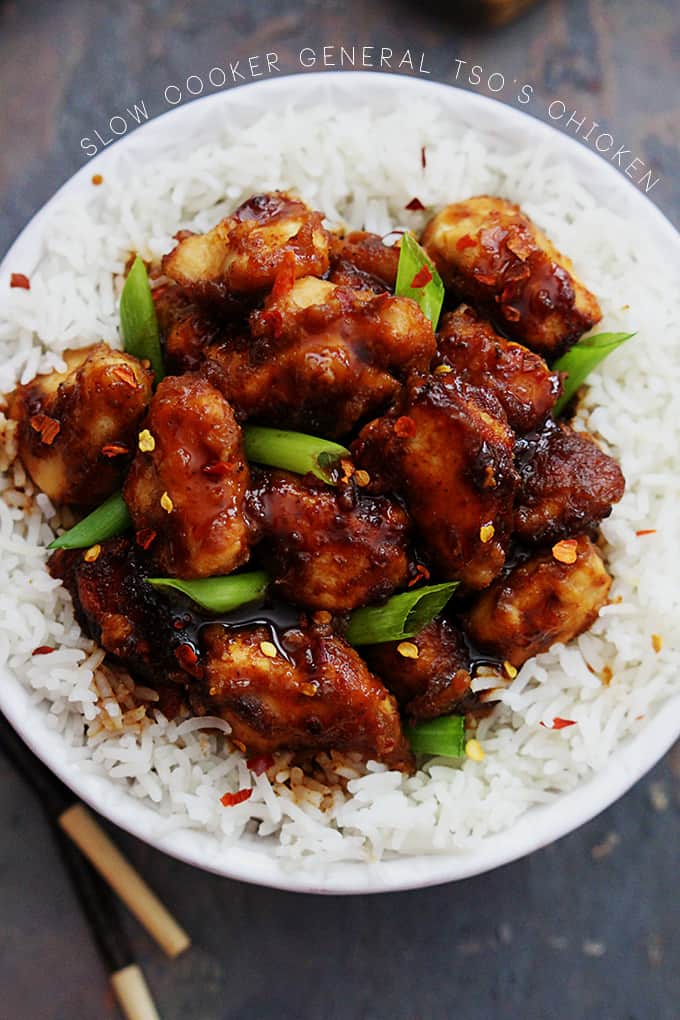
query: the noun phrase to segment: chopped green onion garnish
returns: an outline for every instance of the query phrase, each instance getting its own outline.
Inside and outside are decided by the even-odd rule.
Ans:
[[[125,350],[141,360],[146,358],[150,362],[157,384],[164,376],[164,372],[157,317],[146,268],[141,258],[137,255],[126,279],[120,301],[120,318]]]
[[[186,581],[173,578],[149,578],[149,583],[155,586],[174,589],[184,594],[197,604],[211,612],[225,613],[260,599],[264,596],[270,579],[265,571],[256,571],[247,573]]]
[[[94,544],[123,533],[131,527],[132,523],[127,507],[123,499],[122,493],[118,492],[112,495],[100,506],[65,533],[54,540],[48,547],[49,549],[66,548],[70,549],[87,548]]]
[[[351,615],[346,637],[349,643],[356,646],[404,640],[415,635],[441,612],[457,587],[459,582],[446,582],[395,595],[381,606],[367,607],[355,610]]]
[[[563,385],[563,391],[553,410],[553,417],[558,417],[589,374],[600,362],[627,340],[636,335],[635,333],[603,333],[581,339],[577,344],[555,362],[552,367],[553,371],[567,372],[567,376]]]
[[[349,457],[350,453],[345,447],[333,442],[301,433],[251,425],[246,425],[243,430],[246,456],[249,461],[286,470],[303,475],[311,472],[319,479],[329,484],[333,481],[330,471],[335,463],[342,457]]]
[[[416,301],[423,312],[431,322],[433,329],[436,329],[445,295],[443,283],[433,263],[411,233],[407,232],[402,236],[395,291],[395,295],[410,298]]]
[[[418,754],[438,755],[454,758],[462,757],[465,751],[465,721],[463,716],[456,716],[452,715],[422,722],[413,727],[406,727],[405,733],[413,751]]]

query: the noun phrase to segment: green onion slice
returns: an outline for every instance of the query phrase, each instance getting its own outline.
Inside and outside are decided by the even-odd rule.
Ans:
[[[112,495],[100,506],[69,530],[54,540],[47,548],[51,549],[66,548],[70,549],[87,548],[94,544],[123,533],[131,527],[132,522],[121,492],[117,492]]]
[[[193,601],[208,611],[219,613],[226,613],[241,606],[261,599],[265,593],[271,578],[263,570],[227,576],[220,576],[186,581],[173,578],[149,578],[149,583],[157,587],[174,589],[186,595]]]
[[[567,377],[563,385],[563,391],[553,410],[553,417],[558,417],[592,370],[612,352],[629,339],[636,335],[635,333],[602,333],[597,335],[583,338],[552,365],[553,371],[567,372]]]
[[[446,582],[395,595],[381,606],[360,608],[352,612],[345,639],[351,644],[357,646],[403,640],[415,635],[441,612],[458,586],[458,582]]]
[[[141,258],[137,255],[126,279],[120,301],[120,318],[125,350],[137,358],[149,360],[157,384],[164,376],[164,372],[157,317],[146,268]]]
[[[445,295],[443,283],[433,263],[411,233],[407,232],[402,236],[395,291],[396,296],[412,298],[431,322],[433,329],[436,329]],[[413,286],[414,280],[419,285]]]
[[[406,727],[405,733],[413,751],[418,754],[439,755],[454,758],[462,757],[465,750],[465,721],[463,716],[452,715],[438,718],[420,723],[413,727]]]
[[[330,441],[301,433],[260,426],[246,425],[243,429],[246,457],[249,461],[302,474],[312,473],[325,483],[332,484],[333,480],[330,472],[334,464],[342,457],[349,457],[351,452],[343,446]]]

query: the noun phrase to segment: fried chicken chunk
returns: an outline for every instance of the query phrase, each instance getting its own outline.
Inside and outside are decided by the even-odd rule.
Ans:
[[[450,366],[458,376],[478,388],[488,390],[498,399],[512,428],[521,433],[528,432],[543,422],[555,403],[562,390],[559,374],[550,372],[543,358],[519,344],[505,340],[469,306],[461,305],[457,310],[444,316],[438,336],[438,351],[435,364]]]
[[[220,300],[231,295],[247,294],[271,288],[284,262],[292,264],[295,277],[324,274],[329,268],[329,237],[322,225],[322,215],[311,210],[304,202],[285,192],[256,195],[245,202],[232,214],[206,233],[183,236],[177,245],[162,261],[163,272],[178,283],[192,298]]]
[[[483,195],[447,206],[426,225],[422,241],[447,286],[500,323],[503,331],[551,360],[558,356],[601,319],[601,311],[597,300],[576,277],[571,261],[560,253],[546,236],[517,206],[505,199]]]
[[[360,290],[369,290],[378,293],[394,290],[400,253],[398,247],[385,245],[379,235],[363,231],[354,231],[343,237],[331,234],[331,270],[328,278],[331,282]]]
[[[462,636],[450,622],[439,616],[409,641],[419,649],[417,658],[402,656],[399,651],[400,641],[366,647],[362,650],[369,666],[395,695],[400,706],[412,722],[462,711],[473,698],[470,691],[469,656]]]
[[[399,408],[364,427],[353,448],[357,463],[402,494],[436,572],[443,578],[459,579],[472,589],[486,588],[502,568],[511,530],[513,500],[517,479],[513,463],[514,436],[495,397],[472,388],[452,375],[432,378],[424,382],[412,378]]]
[[[216,625],[203,630],[205,681],[193,690],[192,705],[199,714],[216,714],[227,720],[233,728],[233,736],[251,752],[265,753],[281,749],[305,751],[327,749],[354,751],[408,772],[412,766],[411,754],[403,732],[396,702],[376,677],[372,675],[359,655],[341,638],[316,630],[289,630],[281,636],[281,649],[276,650],[267,626],[233,631]]]
[[[411,522],[404,510],[386,497],[361,496],[343,500],[336,490],[312,479],[277,471],[272,473],[260,473],[255,477],[250,509],[265,544],[268,567],[275,577],[278,590],[289,601],[312,608],[340,612],[385,598],[407,581],[409,566],[408,542]]]
[[[244,454],[242,434],[230,407],[221,394],[200,376],[188,374],[181,377],[166,377],[159,385],[150,405],[140,436],[139,448],[124,486],[124,496],[136,530],[155,534],[150,548],[159,569],[166,574],[182,578],[195,578],[231,572],[249,557],[249,538],[243,510],[250,475]]]
[[[118,488],[136,442],[138,423],[144,414],[151,395],[152,374],[136,358],[100,343],[87,348],[65,352],[66,370],[37,376],[29,384],[18,386],[9,398],[9,416],[18,422],[18,453],[33,482],[56,503],[68,503],[87,509],[100,503]]]
[[[547,650],[556,642],[566,643],[590,627],[607,599],[612,580],[597,549],[587,536],[580,536],[575,542],[575,561],[571,563],[560,562],[550,550],[537,554],[512,569],[507,576],[500,578],[479,597],[467,616],[467,631],[473,642],[481,648],[519,667],[529,658]]]
[[[332,437],[344,436],[360,419],[379,412],[399,390],[401,380],[411,369],[426,370],[437,347],[431,325],[414,301],[385,294],[376,295],[367,291],[358,292],[307,276],[281,294],[275,289],[262,310],[251,315],[252,336],[211,348],[202,372],[219,388],[240,415],[274,425]]]
[[[48,565],[51,575],[61,580],[71,595],[78,620],[90,637],[129,668],[134,675],[149,680],[155,686],[164,679],[182,682],[185,678],[178,669],[170,650],[175,641],[170,612],[146,582],[140,569],[134,544],[126,538],[116,538],[103,543],[97,559],[87,562],[85,550],[58,549],[51,556]]]
[[[523,541],[531,543],[552,542],[586,529],[609,515],[613,504],[621,499],[625,486],[625,479],[618,464],[596,444],[592,437],[550,420],[542,430],[520,441],[517,448],[520,483],[515,511],[514,530]]]
[[[171,284],[164,284],[153,291],[154,303],[163,343],[164,364],[167,374],[173,375],[195,370],[201,365],[207,345],[216,341],[220,334],[224,331],[217,319],[204,307],[197,305],[188,298],[178,286]]]

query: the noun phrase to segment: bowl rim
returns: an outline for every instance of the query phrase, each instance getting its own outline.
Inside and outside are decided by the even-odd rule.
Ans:
[[[286,863],[267,850],[271,844],[243,838],[229,848],[215,847],[215,836],[190,829],[162,831],[157,811],[105,777],[84,772],[65,754],[63,737],[47,726],[47,715],[30,702],[28,689],[1,668],[0,709],[32,750],[85,803],[131,834],[186,863],[222,876],[287,891],[329,894],[359,894],[415,889],[471,877],[512,862],[568,834],[610,806],[647,772],[680,737],[680,693],[663,702],[637,734],[617,747],[605,767],[583,781],[571,792],[556,795],[549,803],[530,808],[508,829],[486,837],[475,850],[389,858],[375,863],[346,861],[322,864],[307,870],[308,860]],[[40,258],[43,226],[56,207],[68,196],[89,187],[93,168],[103,171],[113,158],[164,135],[213,106],[246,105],[257,89],[256,102],[274,93],[274,101],[342,101],[342,89],[356,94],[361,105],[371,104],[379,92],[410,92],[413,98],[433,97],[453,115],[479,114],[486,127],[495,122],[504,131],[514,127],[521,134],[550,142],[576,170],[584,170],[610,194],[627,202],[652,230],[653,240],[680,251],[680,235],[659,208],[626,177],[578,140],[523,110],[487,96],[441,82],[392,73],[328,70],[293,74],[248,83],[187,102],[158,115],[97,154],[72,175],[32,217],[9,248],[0,265],[0,287],[9,275],[12,262],[32,272]]]

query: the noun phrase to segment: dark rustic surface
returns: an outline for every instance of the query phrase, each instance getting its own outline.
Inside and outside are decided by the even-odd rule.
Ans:
[[[250,887],[194,871],[120,833],[114,835],[194,936],[195,947],[183,959],[169,965],[131,920],[128,928],[165,1020],[316,1020],[320,1017],[410,1020],[518,1018],[522,1020],[675,1020],[680,1000],[680,957],[677,847],[680,841],[680,747],[608,812],[559,843],[483,878],[425,891],[351,899],[302,897]],[[166,0],[125,5],[75,0],[0,2],[0,252],[61,182],[84,163],[79,140],[140,97],[158,114],[165,85],[250,54],[277,51],[283,71],[295,71],[301,46],[368,44],[422,52],[434,79],[454,81],[457,58],[535,85],[538,115],[554,97],[591,119],[596,119],[661,178],[651,195],[676,225],[680,220],[680,183],[672,178],[678,162],[680,22],[676,0],[579,0],[544,3],[507,28],[489,32],[459,26],[451,16],[456,0],[436,6],[397,0],[309,2]],[[0,1017],[16,1020],[112,1019],[118,1015],[96,954],[42,814],[23,784],[0,758]]]

